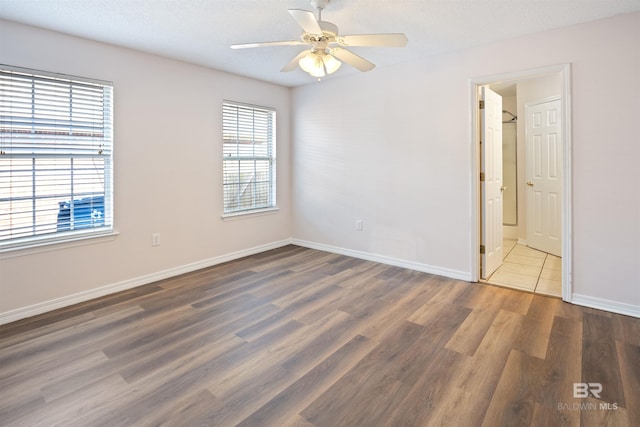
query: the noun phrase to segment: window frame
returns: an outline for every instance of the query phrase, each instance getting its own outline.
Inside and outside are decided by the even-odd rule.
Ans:
[[[222,219],[233,219],[271,212],[278,210],[277,202],[276,181],[277,159],[276,150],[277,142],[276,133],[277,113],[275,108],[244,103],[225,99],[222,103],[222,193],[223,210]],[[245,185],[245,190],[251,183],[242,180],[240,174],[243,169],[241,162],[253,163],[254,169],[257,168],[257,162],[266,162],[268,166],[268,189],[266,193],[261,191],[260,195],[267,198],[267,203],[258,204],[254,203],[247,207],[242,207],[239,199],[242,195],[235,195],[237,202],[234,207],[228,208],[227,200],[229,199],[228,188],[235,186]],[[238,122],[242,121],[236,116],[236,120],[230,119],[230,113],[233,109],[238,116],[241,109],[244,113],[244,120],[248,111],[252,112],[253,121],[251,147],[253,147],[254,155],[240,155],[241,139],[240,134],[246,133],[248,129]],[[228,180],[227,162],[238,162],[237,168],[238,178],[232,182]],[[264,138],[266,145],[266,153],[262,155],[255,155],[256,147],[260,138]],[[234,134],[236,143],[236,155],[228,154],[228,146],[233,146],[225,141],[230,140],[229,134]],[[263,123],[266,128],[256,125],[256,113],[263,116],[267,123]],[[257,181],[252,186],[256,193]]]
[[[6,76],[15,75],[14,80],[8,76],[3,89],[9,92],[21,85],[26,89],[30,83],[32,94],[27,99],[23,96],[25,92],[18,92],[2,98],[6,102],[30,106],[32,113],[28,115],[18,112],[21,107],[7,104],[0,111],[0,126],[4,131],[0,132],[0,158],[9,159],[5,172],[7,190],[17,184],[9,177],[17,172],[13,162],[26,164],[28,158],[32,162],[31,194],[18,198],[31,201],[32,231],[23,233],[14,232],[10,221],[8,228],[4,228],[8,235],[0,241],[0,255],[24,249],[35,249],[37,253],[44,247],[64,243],[74,245],[88,243],[94,239],[115,236],[113,206],[113,82],[9,65],[0,63],[0,71]],[[38,82],[48,88],[57,86],[70,93],[51,94],[48,90],[42,97],[52,96],[52,118],[43,119],[45,113],[34,113],[38,108],[45,108],[36,99],[36,91]],[[55,226],[49,219],[43,224],[36,207],[44,199],[50,199],[49,205],[58,204],[58,212],[48,208],[48,217],[56,216]],[[69,182],[60,188],[70,186],[70,190],[61,190],[54,195],[48,194],[44,187],[51,186],[50,180],[57,178],[58,174]],[[90,219],[77,218],[73,209],[81,209],[91,208]],[[76,176],[78,163],[91,164],[83,169],[88,176],[79,181]],[[39,161],[46,164],[44,176],[38,183],[36,165]],[[70,218],[60,223],[63,201],[69,209]],[[5,202],[13,203],[17,196],[12,192],[4,196]],[[101,213],[93,203],[102,198]],[[84,88],[95,93],[96,97],[82,93]],[[74,191],[76,185],[85,185],[84,191]],[[89,123],[90,130],[74,130]],[[97,107],[77,106],[84,101]],[[12,211],[8,211],[4,220],[11,221]],[[68,110],[66,118],[54,117]],[[76,91],[88,97],[80,100]],[[25,125],[31,128],[28,133],[24,132]],[[68,160],[68,167],[61,165]]]

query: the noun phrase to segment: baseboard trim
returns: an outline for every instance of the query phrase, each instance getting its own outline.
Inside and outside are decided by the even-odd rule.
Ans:
[[[285,246],[291,244],[366,260],[442,276],[465,281],[472,281],[471,273],[467,272],[432,266],[427,264],[404,260],[377,254],[292,238],[282,240],[211,258],[149,274],[44,302],[6,312],[0,314],[0,325],[9,323],[100,297],[151,283],[237,259]],[[640,306],[594,297],[573,293],[571,303],[578,305],[630,316],[640,319]]]
[[[17,309],[0,314],[0,325],[5,324],[83,302],[100,297],[151,283],[165,279],[241,258],[284,246],[292,243],[291,238],[250,248],[172,268],[126,280],[116,283],[85,291]]]
[[[468,282],[472,281],[471,273],[467,272],[432,266],[427,264],[404,260],[377,254],[329,245],[293,238],[291,243],[300,246],[309,248],[352,257],[413,270],[442,276]]]
[[[517,241],[518,239],[519,231],[519,227],[517,226],[503,226],[503,238],[508,239],[513,239]]]
[[[640,318],[640,306],[594,297],[573,293],[572,296],[571,303],[578,305],[597,309],[633,317]]]

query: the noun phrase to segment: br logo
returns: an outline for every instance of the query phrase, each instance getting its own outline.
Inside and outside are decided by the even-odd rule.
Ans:
[[[599,399],[603,388],[601,383],[573,383],[573,398],[586,398],[590,395],[595,398]]]

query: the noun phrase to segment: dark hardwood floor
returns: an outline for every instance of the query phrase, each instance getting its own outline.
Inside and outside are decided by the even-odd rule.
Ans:
[[[465,282],[294,246],[285,247],[44,314],[0,327],[0,424],[8,426],[425,426],[640,426],[640,319],[575,306],[556,299],[502,288]],[[574,397],[574,383],[591,383],[591,395],[581,398],[585,386],[577,385],[578,397]]]

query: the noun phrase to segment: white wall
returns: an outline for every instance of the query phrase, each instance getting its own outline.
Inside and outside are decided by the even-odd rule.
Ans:
[[[0,256],[0,318],[6,321],[94,295],[105,287],[125,287],[153,279],[160,272],[172,272],[194,263],[206,264],[233,253],[276,244],[291,237],[290,176],[290,89],[155,56],[0,20],[0,63],[112,81],[114,85],[114,168],[115,228],[120,234],[114,239],[88,245],[37,253],[23,252]],[[279,212],[267,215],[231,221],[222,221],[221,118],[222,99],[275,107],[277,111],[278,197]],[[151,247],[151,233],[161,233],[161,247]]]
[[[138,52],[11,23],[0,21],[0,62],[14,65],[114,81],[115,91],[115,193],[117,238],[89,245],[0,258],[0,320],[6,321],[122,286],[132,286],[156,277],[286,241],[291,235],[301,242],[378,258],[460,278],[471,277],[469,254],[472,228],[471,179],[470,78],[572,62],[573,160],[573,295],[586,304],[612,303],[612,307],[626,305],[640,315],[640,178],[636,171],[640,152],[636,122],[640,112],[640,53],[636,47],[640,34],[640,14],[635,13],[417,61],[364,74],[315,83],[293,90]],[[272,215],[222,222],[220,138],[222,98],[271,106],[278,110],[278,191],[280,211]],[[161,232],[162,246],[153,249],[150,244],[152,232]],[[364,231],[355,231],[355,219],[364,219]],[[375,61],[376,50],[361,51]],[[290,128],[294,129],[294,143],[290,143]]]
[[[330,80],[293,90],[293,202],[294,234],[301,242],[404,261],[436,271],[447,271],[454,277],[471,277],[471,202],[470,79],[566,63],[572,63],[573,183],[573,297],[581,303],[611,307],[640,315],[640,175],[636,172],[640,151],[637,122],[640,112],[640,52],[637,45],[640,35],[640,14],[636,13],[487,45],[482,47],[426,59],[347,78]],[[354,220],[364,219],[364,231],[355,231]],[[376,51],[367,51],[375,63]]]

